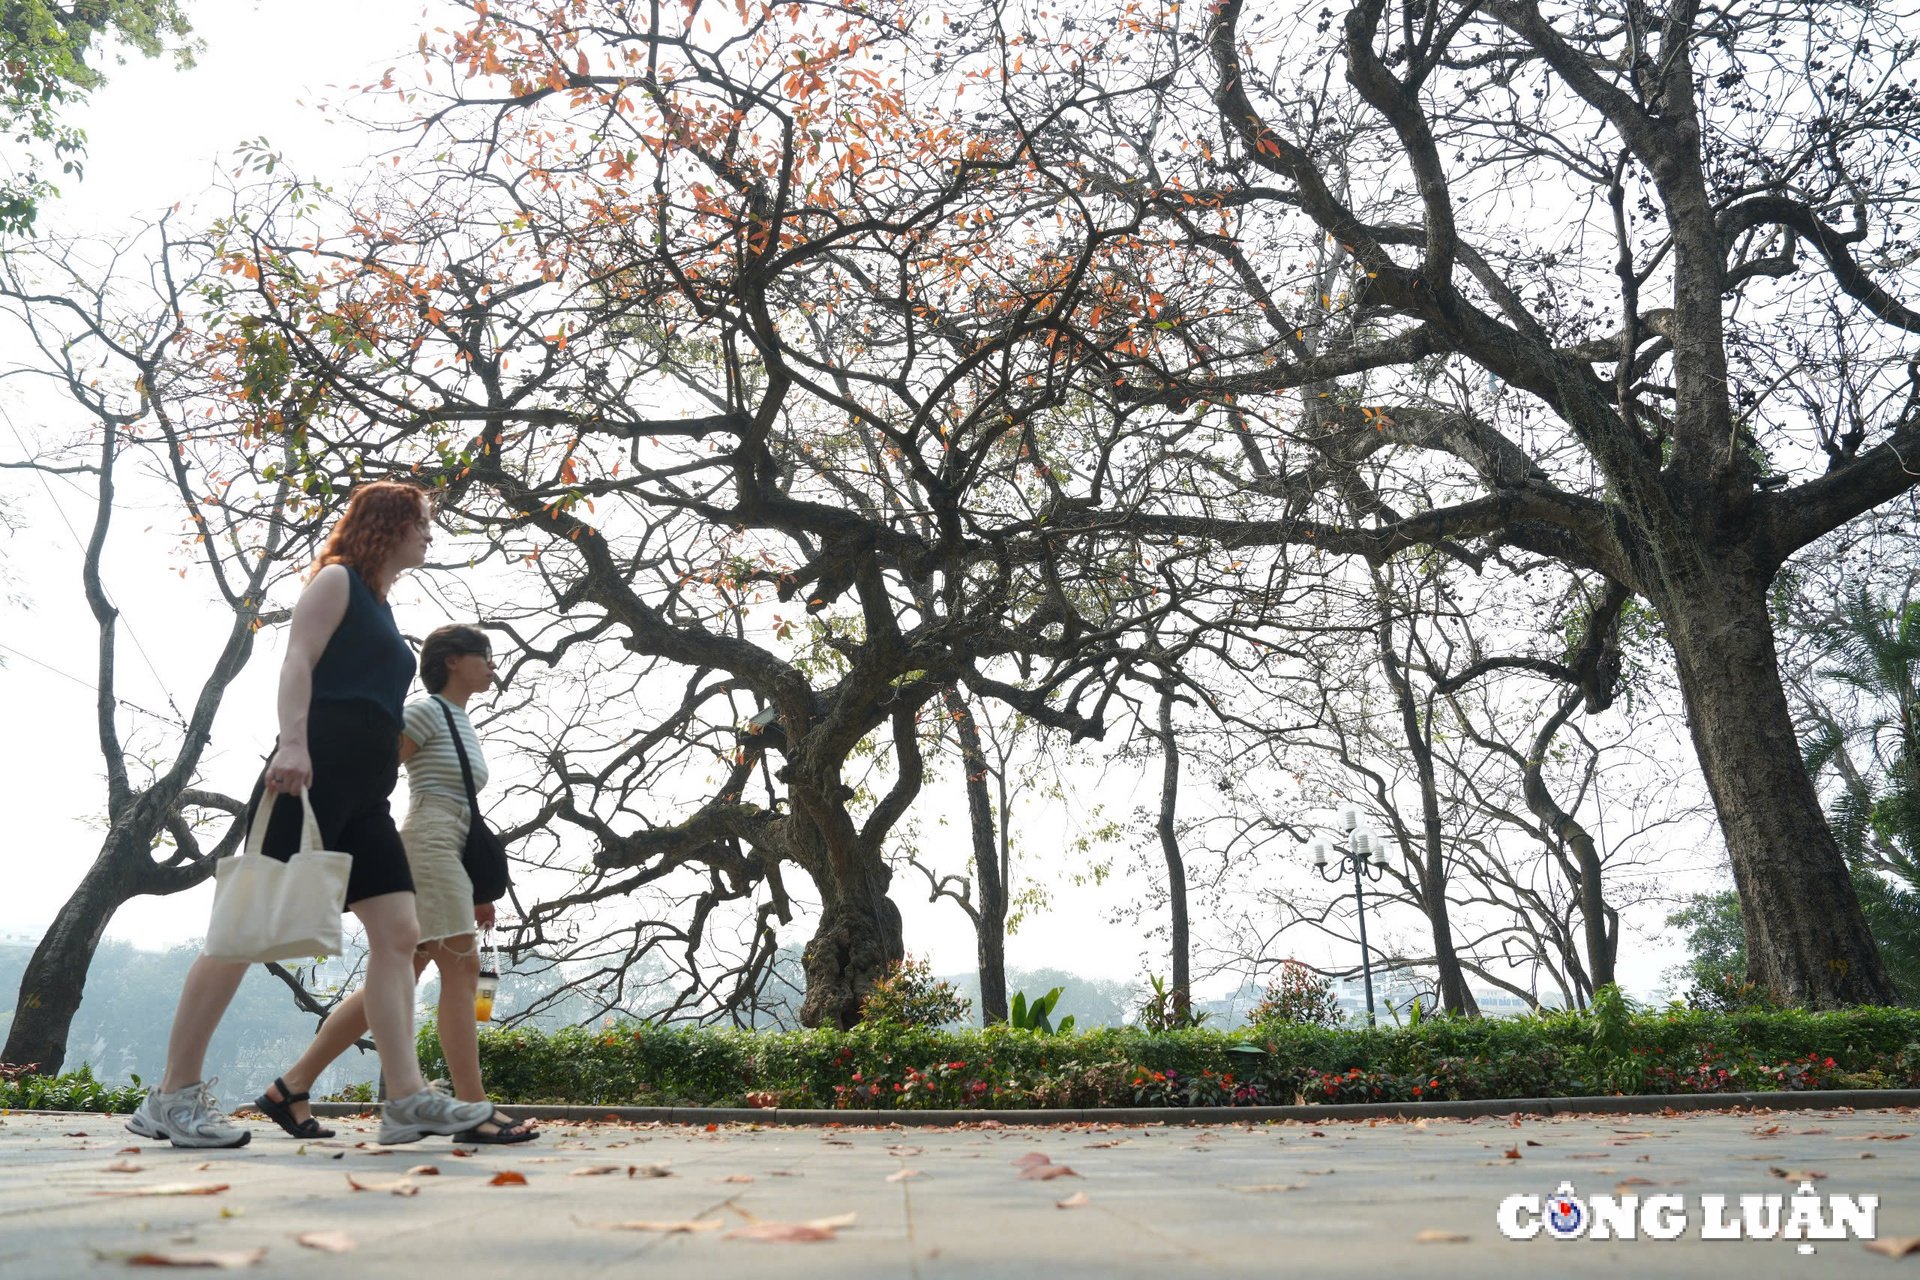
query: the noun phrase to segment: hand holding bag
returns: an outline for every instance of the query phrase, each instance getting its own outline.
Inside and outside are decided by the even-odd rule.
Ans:
[[[265,791],[251,818],[243,855],[220,859],[215,865],[215,898],[203,954],[218,960],[257,962],[342,954],[342,914],[352,862],[351,854],[324,850],[310,799],[304,789],[299,793],[303,812],[301,848],[285,862],[263,855],[262,848],[272,809],[281,796]]]
[[[449,705],[441,700],[442,710],[459,759],[470,809],[469,828],[462,853],[462,863],[473,886],[473,898],[476,903],[494,902],[505,895],[511,882],[506,848],[501,840],[486,824],[479,808],[470,762]]]

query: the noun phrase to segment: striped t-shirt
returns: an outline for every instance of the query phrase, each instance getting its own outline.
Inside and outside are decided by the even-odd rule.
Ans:
[[[446,711],[450,711],[466,749],[476,791],[485,788],[490,774],[477,736],[464,710],[435,696],[409,701],[404,710],[404,733],[419,749],[405,764],[412,793],[426,793],[465,802],[466,794],[459,757],[448,732]]]

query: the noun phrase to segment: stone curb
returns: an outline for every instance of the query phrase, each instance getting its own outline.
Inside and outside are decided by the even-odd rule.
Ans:
[[[1455,1101],[1228,1107],[1125,1107],[1103,1108],[922,1110],[858,1110],[703,1107],[595,1106],[500,1103],[515,1115],[545,1120],[582,1122],[600,1120],[696,1125],[741,1123],[804,1126],[943,1126],[987,1122],[1011,1126],[1077,1123],[1215,1125],[1289,1121],[1335,1121],[1524,1115],[1613,1114],[1744,1109],[1800,1110],[1842,1108],[1865,1110],[1920,1107],[1920,1090],[1811,1090],[1744,1093],[1567,1097]],[[368,1107],[349,1103],[314,1103],[314,1114],[331,1117],[371,1114]]]

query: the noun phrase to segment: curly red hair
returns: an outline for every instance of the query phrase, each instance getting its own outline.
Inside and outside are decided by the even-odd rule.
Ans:
[[[365,484],[351,493],[345,513],[337,523],[314,566],[313,573],[331,564],[340,563],[356,570],[378,598],[384,598],[390,583],[382,577],[394,549],[421,518],[422,498],[429,498],[425,488],[406,481],[377,481]]]

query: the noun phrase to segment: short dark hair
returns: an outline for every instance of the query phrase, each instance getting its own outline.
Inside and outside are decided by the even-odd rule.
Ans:
[[[419,660],[419,671],[422,682],[430,693],[440,693],[448,680],[447,660],[467,654],[491,654],[492,648],[489,638],[476,627],[462,624],[452,624],[435,629],[423,640]]]

